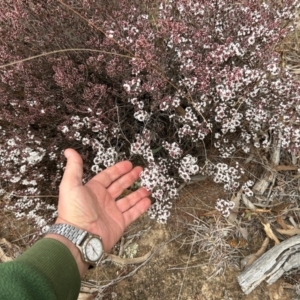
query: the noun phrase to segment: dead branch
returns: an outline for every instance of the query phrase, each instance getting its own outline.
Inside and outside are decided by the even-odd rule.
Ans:
[[[275,246],[268,251],[259,258],[249,267],[244,270],[237,278],[240,285],[244,293],[248,294],[258,286],[261,282],[265,280],[269,285],[275,282],[285,273],[292,269],[296,269],[300,267],[300,234],[286,240]]]
[[[300,229],[298,228],[293,228],[289,229],[276,229],[276,231],[277,231],[281,234],[287,235],[289,236],[293,236],[299,234],[300,234]]]
[[[280,244],[279,240],[278,239],[271,228],[270,223],[262,223],[262,224],[264,227],[264,229],[268,237],[274,241],[276,245]]]
[[[298,170],[298,167],[296,166],[291,166],[281,165],[277,165],[279,166],[275,166],[273,169],[273,170],[278,171],[289,171]]]

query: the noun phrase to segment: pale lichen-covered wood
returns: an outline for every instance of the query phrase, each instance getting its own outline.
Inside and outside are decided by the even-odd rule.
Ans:
[[[276,282],[284,273],[290,271],[290,270],[299,268],[300,264],[300,234],[286,240],[275,246],[259,258],[250,266],[241,273],[237,278],[242,290],[246,294],[248,294],[260,284],[264,280],[269,284]]]
[[[278,139],[274,141],[274,145],[273,150],[270,161],[270,168],[264,172],[264,173],[260,180],[256,182],[252,190],[255,194],[256,195],[263,195],[269,186],[276,178],[276,172],[271,169],[275,167],[279,164],[280,160],[281,140],[281,133],[279,133]]]

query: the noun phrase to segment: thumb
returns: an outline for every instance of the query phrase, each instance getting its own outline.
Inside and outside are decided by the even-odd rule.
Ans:
[[[80,186],[82,185],[83,165],[82,159],[78,152],[73,149],[70,149],[70,148],[65,150],[64,154],[67,159],[67,162],[63,177],[60,186],[60,190],[64,192],[68,192],[71,189],[75,187]]]

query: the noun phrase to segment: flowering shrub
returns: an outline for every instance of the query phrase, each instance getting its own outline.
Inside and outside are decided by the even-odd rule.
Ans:
[[[85,162],[85,181],[94,174],[122,159],[131,159],[145,166],[140,183],[151,191],[155,201],[149,215],[165,223],[180,181],[189,181],[191,176],[199,172],[212,174],[216,182],[223,182],[227,191],[234,191],[239,187],[240,167],[227,165],[227,159],[238,151],[250,153],[253,147],[267,149],[271,144],[270,137],[282,136],[282,146],[291,153],[300,151],[300,86],[280,63],[280,53],[276,53],[276,45],[293,29],[292,24],[300,2],[296,0],[276,1],[191,0],[165,1],[94,1],[90,0],[57,2],[52,0],[36,1],[6,0],[1,9],[0,65],[43,53],[64,49],[81,49],[47,55],[0,69],[1,119],[0,174],[3,181],[15,186],[15,195],[31,196],[41,193],[52,193],[60,181],[64,162],[61,153],[64,148],[73,147],[81,153]],[[29,199],[19,197],[15,205],[9,205],[12,210],[21,213]],[[217,164],[209,160],[209,149],[219,152],[222,162]],[[35,198],[31,206],[36,216],[42,208],[40,198]],[[48,220],[42,220],[38,225],[45,225]],[[42,207],[52,204],[44,202]]]

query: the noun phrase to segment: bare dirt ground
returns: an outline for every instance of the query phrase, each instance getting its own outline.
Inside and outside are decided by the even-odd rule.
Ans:
[[[125,260],[143,258],[139,264],[129,264],[123,265],[107,260],[100,266],[88,272],[82,283],[82,292],[79,299],[121,300],[152,300],[156,299],[179,300],[269,300],[291,300],[300,299],[296,294],[295,285],[299,280],[299,274],[287,275],[269,287],[264,282],[249,295],[244,295],[239,286],[236,277],[240,272],[240,262],[243,257],[257,251],[265,236],[259,221],[254,218],[241,225],[248,231],[248,239],[243,239],[236,226],[231,225],[214,210],[216,198],[225,196],[222,188],[209,180],[205,180],[182,188],[179,199],[175,203],[172,213],[167,224],[159,224],[154,220],[150,220],[146,214],[130,226],[124,234],[123,252],[122,256]],[[13,215],[1,212],[2,224],[0,231],[0,246],[5,256],[14,258],[21,253],[37,239],[41,237],[36,230],[26,221],[14,220]],[[117,255],[121,252],[119,242],[112,252]],[[1,243],[3,237],[8,241],[7,245]],[[4,204],[3,199],[0,203],[1,208]]]
[[[153,256],[138,269],[139,265],[129,265],[123,266],[109,262],[103,264],[102,268],[96,268],[88,273],[83,286],[89,286],[94,288],[94,295],[84,295],[90,299],[112,300],[116,299],[129,300],[179,299],[186,300],[235,300],[240,299],[251,300],[299,299],[292,285],[281,279],[269,287],[264,283],[247,296],[241,291],[236,278],[240,271],[240,261],[243,257],[256,251],[260,246],[264,238],[264,234],[258,221],[254,220],[248,224],[249,238],[245,242],[240,238],[236,229],[227,224],[225,219],[214,212],[215,200],[223,194],[222,188],[208,180],[185,187],[182,191],[180,197],[176,203],[168,224],[164,225],[158,224],[144,215],[128,229],[124,236],[126,242],[128,237],[138,234],[129,244],[128,249],[138,249],[133,253],[135,257],[140,257],[152,251]],[[210,229],[205,232],[206,236],[200,241],[191,230],[191,226],[196,224],[206,224]],[[213,236],[216,231],[223,232],[223,242]],[[211,252],[206,253],[201,250],[206,248],[200,248],[210,243],[212,245]],[[108,286],[100,293],[96,291],[99,286]],[[119,244],[115,249],[116,255],[119,250]],[[216,255],[212,256],[213,251],[220,252]]]

